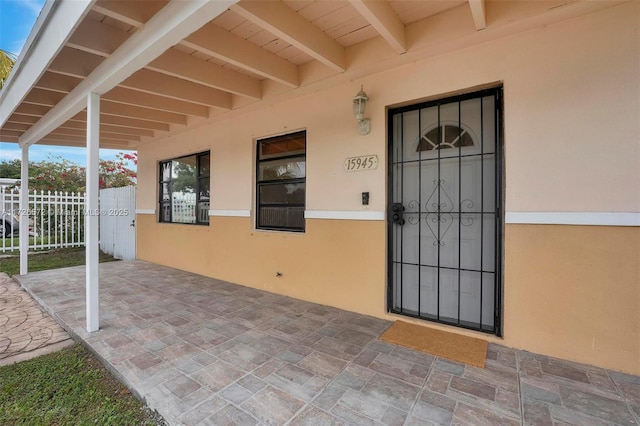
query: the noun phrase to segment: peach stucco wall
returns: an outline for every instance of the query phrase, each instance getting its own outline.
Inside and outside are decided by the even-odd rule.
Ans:
[[[638,173],[640,126],[640,3],[635,2],[415,63],[353,81],[347,80],[296,98],[265,104],[248,112],[239,110],[140,147],[138,209],[157,209],[157,161],[209,149],[212,155],[212,210],[253,210],[255,139],[301,129],[307,130],[307,210],[361,211],[360,192],[371,192],[370,212],[386,210],[386,108],[496,83],[504,84],[505,200],[507,212],[640,212],[640,180]],[[637,267],[640,235],[637,227],[584,227],[508,224],[505,231],[504,340],[488,337],[511,346],[640,374],[640,272]],[[209,227],[158,224],[154,215],[138,215],[138,257],[234,282],[390,319],[386,312],[386,229],[384,221],[308,220],[306,234],[254,231],[251,218],[212,217]],[[349,102],[362,83],[368,94],[372,133],[359,137]],[[377,154],[381,164],[375,171],[347,173],[342,169],[345,157]]]

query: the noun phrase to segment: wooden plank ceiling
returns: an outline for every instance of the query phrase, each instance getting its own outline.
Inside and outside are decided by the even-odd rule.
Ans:
[[[341,1],[285,0],[281,1],[241,1],[127,78],[101,97],[101,147],[133,148],[140,142],[176,128],[262,100],[265,84],[281,86],[279,90],[296,90],[300,85],[300,67],[316,62],[327,68],[328,75],[343,73],[347,68],[345,49],[380,36],[398,54],[406,53],[405,27],[451,9],[465,7],[472,12],[476,26],[483,26],[484,0],[407,1],[403,0],[376,1],[364,0]],[[0,140],[17,142],[20,136],[57,104],[98,66],[169,2],[162,0],[97,0],[91,11],[80,24],[34,87],[0,130]],[[86,111],[76,115],[46,136],[40,143],[85,146]],[[478,12],[482,20],[475,19]]]

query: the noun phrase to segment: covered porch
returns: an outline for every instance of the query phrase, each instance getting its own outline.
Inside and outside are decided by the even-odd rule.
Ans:
[[[256,424],[462,424],[640,424],[640,377],[490,344],[485,369],[466,366],[383,342],[377,338],[392,322],[237,285],[143,261],[123,261],[104,264],[100,266],[101,298],[101,329],[89,334],[85,326],[85,268],[79,267],[33,273],[16,278],[66,330],[92,350],[124,383],[173,424],[251,425]]]

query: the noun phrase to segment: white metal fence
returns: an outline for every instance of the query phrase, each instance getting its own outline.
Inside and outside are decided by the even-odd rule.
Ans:
[[[78,193],[32,191],[28,195],[29,250],[41,250],[72,247],[82,247],[85,243],[85,193]],[[120,259],[135,259],[135,186],[100,190],[100,249]],[[19,207],[19,190],[2,190],[0,192],[0,226],[4,226],[5,231],[0,241],[0,253],[19,252],[19,220],[26,220]],[[87,212],[91,214],[98,214],[98,212]]]
[[[85,194],[78,193],[33,191],[29,195],[28,207],[29,233],[29,249],[45,249],[84,246],[84,212]],[[24,220],[25,216],[19,207],[19,191],[0,191],[0,205],[1,221],[0,226],[4,226],[4,237],[0,241],[0,253],[9,252],[19,250],[18,227],[18,220]]]

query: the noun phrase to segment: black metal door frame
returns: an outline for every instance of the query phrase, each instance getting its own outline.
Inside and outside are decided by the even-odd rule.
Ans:
[[[503,293],[502,289],[503,279],[503,243],[504,214],[503,202],[504,198],[503,187],[503,89],[498,87],[401,107],[388,109],[387,121],[388,126],[387,181],[388,185],[387,198],[388,202],[387,213],[387,308],[388,312],[451,325],[497,335],[502,337],[503,315]],[[403,311],[402,306],[398,309],[394,307],[394,229],[404,223],[404,207],[394,203],[394,182],[393,178],[394,166],[394,122],[393,117],[397,114],[457,102],[478,98],[483,98],[489,96],[494,97],[495,107],[495,229],[495,235],[494,322],[493,328],[489,330],[482,327],[482,314],[480,320],[480,327],[473,327],[460,322],[459,316],[457,323],[427,317],[417,314]],[[481,262],[481,277],[484,272]],[[440,160],[440,153],[438,153],[438,163]],[[438,211],[438,218],[442,214]]]

